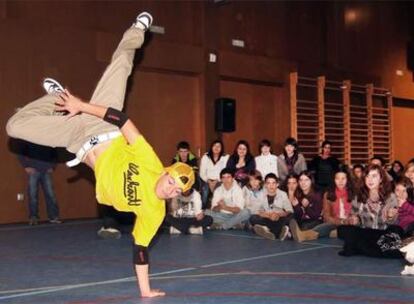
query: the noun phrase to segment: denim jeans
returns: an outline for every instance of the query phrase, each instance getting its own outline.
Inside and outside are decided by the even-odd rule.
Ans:
[[[312,230],[319,233],[319,237],[329,237],[330,232],[338,228],[337,227],[337,226],[333,224],[326,223],[322,223],[312,228]]]
[[[247,209],[242,209],[239,213],[235,214],[224,213],[222,212],[217,212],[210,210],[206,210],[206,214],[211,216],[213,219],[213,223],[221,224],[223,228],[223,229],[227,230],[230,229],[239,224],[243,224],[248,222],[250,215],[250,211]]]
[[[47,172],[37,172],[29,174],[28,194],[29,202],[29,218],[38,218],[38,194],[39,184],[41,185],[45,198],[48,217],[50,219],[54,219],[59,217],[59,211],[55,195],[53,189],[51,174]]]

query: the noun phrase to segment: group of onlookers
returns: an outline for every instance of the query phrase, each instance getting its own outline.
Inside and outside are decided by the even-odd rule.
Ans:
[[[271,143],[267,140],[262,140],[259,145],[259,155],[253,157],[248,143],[242,140],[238,142],[232,154],[226,156],[222,141],[217,140],[212,143],[208,152],[202,156],[199,168],[196,157],[191,153],[188,142],[180,142],[177,147],[177,154],[172,162],[179,161],[191,164],[198,177],[198,181],[194,187],[171,201],[169,214],[165,220],[171,225],[170,233],[190,233],[203,234],[203,229],[251,229],[258,235],[271,240],[278,239],[283,240],[290,237],[299,242],[316,239],[320,237],[339,237],[345,241],[341,255],[364,254],[374,256],[400,256],[398,250],[403,239],[412,235],[414,228],[414,197],[413,193],[414,173],[414,159],[404,168],[400,161],[393,162],[389,170],[385,170],[384,160],[380,157],[374,156],[367,165],[357,164],[350,170],[331,154],[331,142],[325,140],[321,146],[321,153],[308,163],[298,149],[298,144],[294,138],[288,138],[285,142],[282,155],[277,156],[272,154]]]

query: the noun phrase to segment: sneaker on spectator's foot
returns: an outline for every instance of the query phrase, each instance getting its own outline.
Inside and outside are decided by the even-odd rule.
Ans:
[[[63,87],[60,83],[55,80],[51,78],[45,78],[43,81],[43,87],[45,90],[47,94],[59,94],[64,92],[64,88]]]
[[[170,234],[181,234],[181,231],[172,226],[170,228]]]
[[[51,220],[50,218],[49,223],[54,224],[61,224],[62,222],[60,219],[56,218],[52,219]]]
[[[329,235],[330,238],[337,238],[338,237],[337,233],[337,229],[333,230],[332,230]]]
[[[279,235],[279,239],[280,241],[284,241],[289,235],[290,234],[289,227],[285,225],[286,226],[283,226]]]
[[[210,226],[211,230],[223,230],[223,228],[222,224],[218,223],[214,223]]]
[[[140,29],[144,31],[147,31],[150,27],[153,21],[153,17],[147,12],[143,12],[138,15],[134,24],[132,25],[135,27]]]
[[[270,240],[274,240],[276,239],[274,234],[271,232],[267,226],[259,225],[254,225],[253,228],[254,232],[258,235],[262,237]]]
[[[203,228],[201,226],[197,227],[191,226],[189,229],[189,234],[194,234],[203,235]]]
[[[114,228],[106,228],[102,227],[98,230],[97,234],[100,238],[105,239],[117,239],[121,238],[121,232],[118,230]]]
[[[35,217],[33,217],[29,219],[29,225],[31,226],[38,225],[38,219]]]

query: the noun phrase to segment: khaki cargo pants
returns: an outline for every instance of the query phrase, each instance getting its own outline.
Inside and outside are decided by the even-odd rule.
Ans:
[[[10,137],[18,138],[38,144],[53,147],[65,147],[69,152],[76,153],[84,143],[94,136],[105,133],[119,130],[116,126],[110,124],[97,117],[86,114],[77,115],[69,119],[67,117],[54,114],[56,96],[52,95],[46,95],[28,104],[11,117],[8,122],[6,128],[7,132]],[[90,103],[122,110],[124,103],[127,81],[133,66],[133,61],[136,49],[140,48],[144,40],[144,33],[142,30],[132,27],[125,32],[122,39],[112,57],[111,63],[109,64],[99,82],[91,98]]]

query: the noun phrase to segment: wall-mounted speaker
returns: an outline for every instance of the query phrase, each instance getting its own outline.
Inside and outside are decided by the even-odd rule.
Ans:
[[[216,132],[234,132],[236,128],[236,100],[229,98],[222,97],[215,100],[215,128]]]

